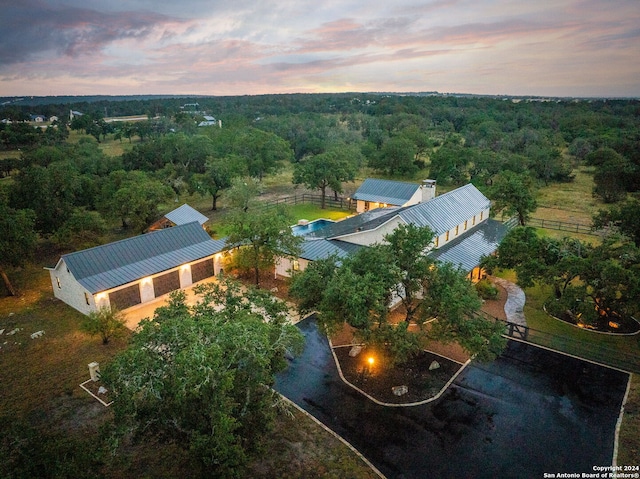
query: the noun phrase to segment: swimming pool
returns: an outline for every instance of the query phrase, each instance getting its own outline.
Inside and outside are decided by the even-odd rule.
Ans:
[[[326,219],[318,219],[305,224],[301,224],[295,225],[291,227],[294,235],[297,236],[303,236],[321,229],[329,225],[334,223],[334,221]]]

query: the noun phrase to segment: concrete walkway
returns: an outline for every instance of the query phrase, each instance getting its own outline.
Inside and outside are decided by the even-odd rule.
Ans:
[[[505,313],[507,317],[507,321],[518,324],[523,326],[527,326],[526,319],[523,310],[526,300],[526,296],[524,292],[520,287],[513,283],[504,279],[496,277],[492,277],[493,282],[503,287],[507,293],[507,300],[504,306]]]
[[[145,318],[153,318],[156,308],[167,305],[169,301],[170,294],[165,295],[150,301],[134,306],[123,311],[123,314],[126,319],[126,325],[130,330],[135,331],[141,320]],[[195,284],[182,289],[186,295],[186,303],[189,307],[194,305],[201,299],[192,289],[197,285],[216,282],[219,280],[215,277],[210,277]],[[289,318],[292,324],[295,324],[302,319],[298,313],[294,303],[286,302],[290,309]]]

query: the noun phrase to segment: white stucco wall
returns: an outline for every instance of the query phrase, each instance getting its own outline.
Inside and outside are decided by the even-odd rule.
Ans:
[[[145,277],[140,282],[140,290],[141,304],[155,299],[155,292],[153,282],[153,277]],[[134,283],[130,283],[124,286],[130,286]]]
[[[180,267],[179,273],[180,287],[183,288],[187,287],[193,284],[191,269],[190,264],[187,264]]]
[[[275,264],[275,275],[283,277],[292,277],[293,265],[294,260],[289,258],[277,258]],[[297,259],[299,267],[298,271],[304,271],[307,267],[311,261],[301,258]]]
[[[97,309],[95,299],[91,293],[82,286],[68,270],[65,262],[61,259],[54,269],[49,269],[49,272],[53,290],[54,296],[85,315]],[[87,305],[87,298],[89,303]]]
[[[397,228],[399,224],[405,224],[403,220],[400,217],[396,216],[386,223],[375,229],[366,231],[351,233],[347,235],[340,236],[335,238],[348,242],[362,245],[369,246],[375,243],[382,243],[385,236],[393,232]]]

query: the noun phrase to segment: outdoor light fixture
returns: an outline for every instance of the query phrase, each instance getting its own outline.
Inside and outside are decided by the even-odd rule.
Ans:
[[[368,359],[369,366],[373,366],[374,362],[375,362],[374,358],[370,356]]]

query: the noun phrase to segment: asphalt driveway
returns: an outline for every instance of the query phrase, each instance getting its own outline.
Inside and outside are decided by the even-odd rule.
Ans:
[[[626,374],[532,346],[512,341],[503,355],[492,363],[469,365],[439,400],[420,406],[393,408],[378,406],[341,381],[326,338],[319,333],[313,319],[306,319],[298,324],[307,340],[304,354],[290,362],[290,367],[277,378],[276,389],[313,415],[352,444],[389,478],[541,478],[546,473],[573,473],[592,472],[592,466],[612,464],[615,427],[628,379]]]

